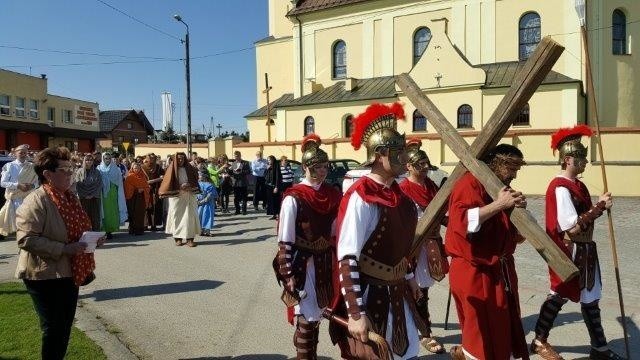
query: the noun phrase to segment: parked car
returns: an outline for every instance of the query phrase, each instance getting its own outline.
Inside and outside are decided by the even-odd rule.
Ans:
[[[336,187],[339,191],[342,187],[345,176],[349,171],[360,167],[360,163],[358,161],[351,159],[335,159],[329,161],[329,171],[325,182]]]
[[[344,177],[344,181],[342,183],[342,189],[343,193],[346,192],[351,185],[360,178],[370,173],[371,168],[367,167],[359,167],[359,168],[348,171]],[[437,167],[432,165],[428,171],[427,176],[437,184],[440,188],[444,184],[449,174],[445,171],[442,170]],[[407,173],[406,173],[399,176],[396,181],[400,182],[407,177]]]

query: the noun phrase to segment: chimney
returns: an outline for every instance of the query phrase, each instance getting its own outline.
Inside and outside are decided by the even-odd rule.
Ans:
[[[48,79],[47,78],[47,75],[45,74],[40,74],[41,78],[44,80]]]
[[[356,90],[358,86],[356,77],[355,79],[350,77],[345,79],[345,90],[350,92]]]

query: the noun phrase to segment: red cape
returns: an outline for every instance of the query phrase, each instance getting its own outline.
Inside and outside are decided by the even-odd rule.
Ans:
[[[584,184],[578,180],[573,181],[563,177],[556,177],[550,183],[547,190],[545,198],[545,222],[546,232],[561,250],[571,259],[572,255],[563,240],[565,232],[561,230],[558,223],[557,204],[555,190],[558,187],[564,187],[580,202],[591,208],[592,203],[588,190]],[[562,297],[570,299],[574,302],[578,302],[580,298],[580,294],[579,275],[566,282],[562,282],[560,278],[554,271],[549,268],[551,290],[555,291]]]
[[[283,199],[287,196],[292,196],[301,200],[307,203],[316,211],[324,215],[330,216],[335,218],[342,195],[339,190],[332,186],[325,183],[323,183],[317,191],[311,186],[303,184],[295,184],[284,192],[282,199]],[[293,307],[287,307],[287,319],[290,324],[294,325],[293,321],[295,316]],[[335,245],[336,241],[331,241]],[[333,263],[336,263],[335,258]]]
[[[402,181],[399,186],[403,193],[413,200],[423,210],[425,209],[435,196],[438,189],[436,185],[431,179],[427,177],[424,184],[420,184],[412,182],[408,178]]]

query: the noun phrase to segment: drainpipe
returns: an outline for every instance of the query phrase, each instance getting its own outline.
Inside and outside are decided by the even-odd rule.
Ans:
[[[304,86],[304,69],[303,46],[303,40],[302,23],[298,15],[294,15],[295,19],[297,20],[299,29],[298,28],[299,42],[299,56],[300,60],[299,75],[299,91],[301,96],[303,96]]]

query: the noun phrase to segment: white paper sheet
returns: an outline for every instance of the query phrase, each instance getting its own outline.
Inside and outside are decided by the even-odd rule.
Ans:
[[[95,250],[97,245],[98,239],[105,236],[106,232],[104,232],[85,231],[87,232],[84,232],[79,241],[87,244],[87,248],[85,249],[85,253],[93,253]]]

